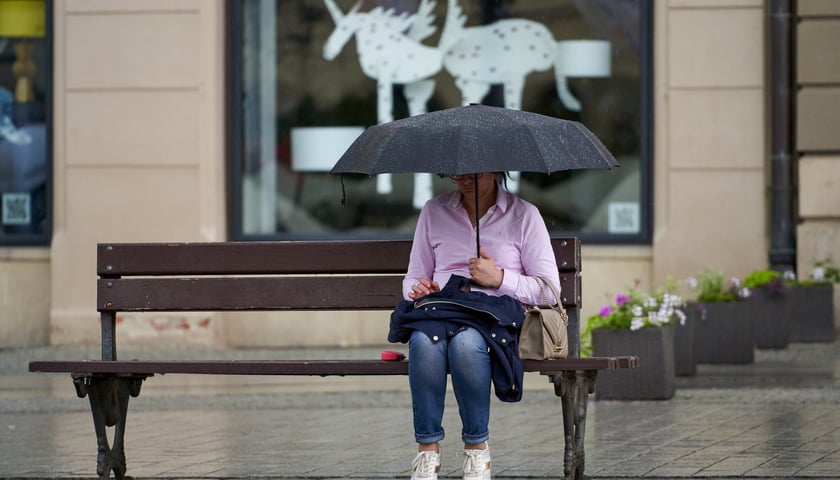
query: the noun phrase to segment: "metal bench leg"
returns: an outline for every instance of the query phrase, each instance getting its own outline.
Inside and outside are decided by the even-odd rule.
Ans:
[[[87,395],[90,402],[97,442],[97,474],[101,480],[108,480],[113,470],[115,480],[125,480],[126,462],[124,448],[124,437],[129,396],[135,397],[139,395],[141,385],[146,376],[106,376],[72,375],[77,394],[81,398]],[[113,447],[109,446],[106,427],[114,427]]]
[[[584,474],[585,464],[585,453],[584,449],[585,427],[588,400],[589,394],[593,393],[597,372],[598,371],[567,371],[553,378],[556,395],[561,397],[562,401],[565,441],[564,468],[564,475],[567,480],[582,480],[590,478]]]

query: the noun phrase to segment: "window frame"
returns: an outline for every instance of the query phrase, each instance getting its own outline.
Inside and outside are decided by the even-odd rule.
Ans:
[[[243,140],[242,129],[244,121],[241,100],[244,96],[242,76],[242,60],[243,36],[242,27],[244,3],[249,0],[227,0],[226,5],[226,65],[227,98],[226,103],[227,172],[226,211],[228,238],[235,241],[298,240],[397,239],[406,238],[404,234],[394,233],[362,236],[355,234],[336,232],[329,235],[273,234],[243,234],[242,205],[241,145]],[[653,103],[653,0],[639,0],[639,40],[640,44],[639,63],[639,127],[640,196],[639,200],[640,218],[640,231],[634,234],[612,234],[604,232],[590,232],[559,230],[550,230],[551,237],[577,237],[588,244],[627,245],[648,245],[652,244],[653,218],[653,183],[654,167],[653,134],[654,126]]]
[[[44,69],[44,80],[46,87],[44,93],[45,145],[46,164],[45,169],[45,211],[46,219],[44,223],[44,231],[40,233],[15,233],[0,236],[0,247],[32,247],[49,246],[52,240],[54,213],[53,202],[54,180],[53,176],[54,168],[53,137],[54,128],[53,123],[54,40],[53,13],[53,0],[45,0],[45,23],[44,49],[45,65],[39,67]]]

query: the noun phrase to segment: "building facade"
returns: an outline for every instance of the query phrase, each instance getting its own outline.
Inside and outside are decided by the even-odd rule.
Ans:
[[[651,53],[650,218],[649,239],[631,242],[583,242],[584,318],[628,285],[640,280],[642,286],[690,277],[706,267],[742,277],[750,271],[786,262],[804,276],[823,258],[840,264],[840,54],[834,47],[840,39],[840,6],[830,0],[769,1],[755,0],[664,0],[650,2]],[[237,68],[231,53],[230,4],[222,0],[58,0],[51,2],[52,50],[51,234],[46,245],[5,245],[0,248],[0,347],[98,342],[99,326],[95,303],[95,245],[100,242],[221,241],[232,239],[232,157],[237,141],[231,138],[231,71]],[[348,319],[337,328],[327,311],[303,325],[293,316],[277,313],[243,316],[239,314],[126,316],[117,323],[121,342],[165,341],[240,346],[385,344],[388,313],[343,313]],[[778,141],[788,130],[790,142]]]

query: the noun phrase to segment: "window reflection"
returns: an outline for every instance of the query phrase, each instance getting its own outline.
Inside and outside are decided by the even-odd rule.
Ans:
[[[346,207],[341,207],[342,187],[338,178],[327,173],[346,143],[367,126],[420,113],[472,103],[505,106],[583,122],[599,137],[623,165],[617,170],[563,172],[550,175],[523,173],[509,187],[538,206],[552,232],[642,236],[644,218],[642,180],[647,171],[642,153],[641,74],[642,43],[640,36],[641,0],[514,2],[402,0],[313,0],[293,2],[254,0],[241,3],[241,91],[239,175],[239,235],[277,238],[407,236],[413,232],[416,216],[425,199],[451,189],[449,181],[429,174],[344,178]]]
[[[1,0],[0,5],[0,244],[31,243],[48,243],[48,163],[47,98],[51,86],[48,82],[46,1],[40,0],[9,1]]]

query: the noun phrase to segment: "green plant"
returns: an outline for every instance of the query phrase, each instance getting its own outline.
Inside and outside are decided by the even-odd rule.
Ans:
[[[769,296],[783,296],[786,292],[785,281],[782,274],[777,270],[759,269],[752,272],[745,277],[744,282],[744,287],[752,289],[756,289],[760,288],[767,292]]]
[[[817,262],[812,273],[812,278],[817,281],[824,281],[832,283],[840,283],[840,268],[834,266],[829,259],[824,259],[824,260]]]
[[[840,269],[832,265],[830,260],[826,259],[821,261],[816,262],[814,267],[808,278],[799,278],[792,272],[785,272],[786,284],[792,287],[803,287],[825,285],[829,285],[833,283],[840,283]]]
[[[633,287],[627,289],[627,293],[620,293],[616,295],[614,301],[602,307],[599,313],[588,318],[586,327],[582,334],[581,354],[585,356],[592,356],[591,334],[593,330],[603,328],[616,330],[627,329],[634,331],[642,328],[659,327],[677,322],[684,323],[686,317],[682,308],[685,304],[682,297],[678,295],[676,285],[670,279],[665,287],[655,288],[651,293],[642,294],[637,291],[638,283]]]
[[[749,297],[750,292],[747,287],[742,287],[739,279],[735,277],[731,278],[727,285],[724,275],[720,272],[708,269],[704,269],[695,277],[690,278],[685,281],[686,285],[695,293],[695,301],[703,303],[726,302],[732,302],[742,300]]]
[[[783,276],[779,271],[763,269],[761,270],[756,270],[747,275],[744,280],[744,285],[749,288],[756,288],[765,286],[781,278]]]

